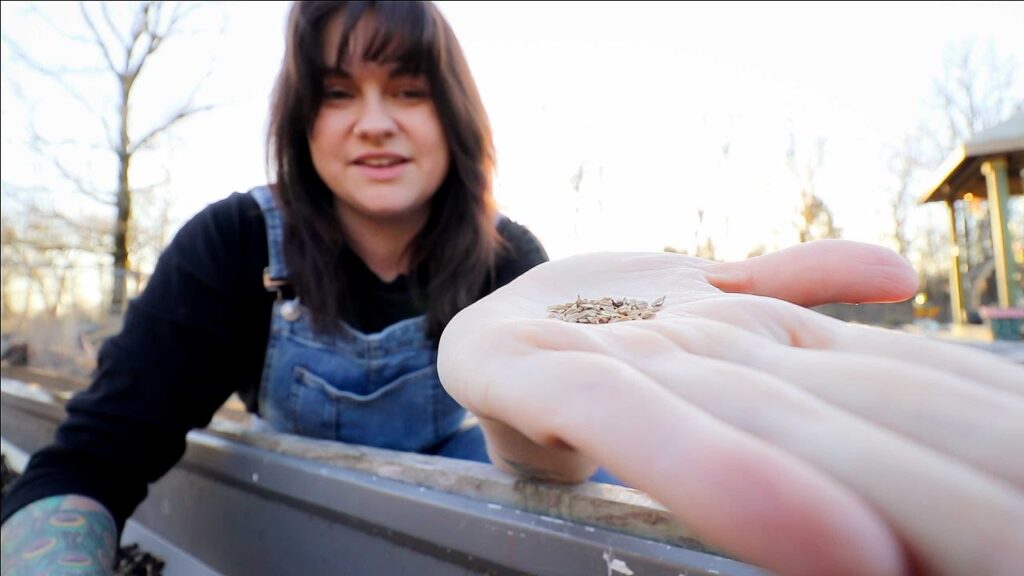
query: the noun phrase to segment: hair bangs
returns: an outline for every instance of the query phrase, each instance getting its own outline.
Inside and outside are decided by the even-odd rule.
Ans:
[[[344,11],[341,32],[335,54],[334,69],[341,69],[353,59],[380,64],[393,64],[403,72],[413,74],[430,74],[437,70],[438,38],[433,19],[422,4],[417,2],[359,2],[352,5]]]

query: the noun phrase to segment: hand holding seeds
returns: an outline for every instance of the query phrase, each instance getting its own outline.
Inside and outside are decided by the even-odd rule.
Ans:
[[[501,468],[545,470],[547,478],[582,481],[599,465],[658,500],[708,545],[781,574],[1015,574],[1024,562],[1024,459],[1015,457],[1024,443],[1024,368],[978,350],[894,332],[843,323],[795,305],[902,300],[916,293],[916,274],[901,257],[883,248],[843,241],[821,241],[736,263],[716,263],[674,254],[587,254],[541,265],[456,315],[441,337],[438,366],[443,383],[452,396],[480,417],[493,461]]]

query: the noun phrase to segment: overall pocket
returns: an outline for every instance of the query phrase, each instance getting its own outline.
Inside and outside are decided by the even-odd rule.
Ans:
[[[412,371],[367,394],[353,392],[360,386],[350,386],[343,382],[332,382],[307,366],[294,365],[290,399],[291,418],[300,434],[404,451],[415,451],[423,449],[438,441],[447,430],[438,430],[438,419],[439,395],[447,396],[441,387],[434,364]]]

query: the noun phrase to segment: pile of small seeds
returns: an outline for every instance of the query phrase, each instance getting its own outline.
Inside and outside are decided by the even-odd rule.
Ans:
[[[588,299],[577,296],[576,301],[564,304],[548,306],[549,318],[554,318],[573,323],[602,324],[633,320],[640,320],[653,318],[663,305],[665,300],[663,296],[650,303],[643,300],[626,298],[616,299],[609,297],[605,297],[598,299]]]

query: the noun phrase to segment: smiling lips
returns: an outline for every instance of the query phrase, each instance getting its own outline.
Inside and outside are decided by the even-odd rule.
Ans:
[[[364,175],[373,180],[377,180],[381,181],[394,179],[401,175],[410,159],[400,155],[384,153],[375,153],[373,154],[365,154],[356,158],[353,162]]]

